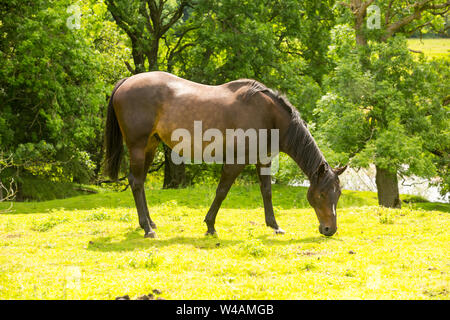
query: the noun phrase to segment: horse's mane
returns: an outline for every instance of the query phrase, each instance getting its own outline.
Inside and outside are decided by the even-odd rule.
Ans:
[[[282,142],[285,147],[287,152],[300,166],[311,182],[311,180],[319,167],[323,162],[328,169],[329,166],[311,134],[307,128],[306,122],[302,119],[297,109],[290,103],[286,97],[278,92],[271,89],[256,80],[244,79],[238,81],[246,85],[247,90],[244,95],[244,99],[249,99],[259,92],[267,95],[286,111],[288,112],[291,118],[288,128]],[[323,180],[322,183],[327,183],[328,178]]]
[[[256,94],[260,92],[266,94],[274,100],[278,102],[280,106],[284,108],[293,118],[297,117],[300,118],[299,112],[291,104],[286,97],[278,92],[267,87],[261,83],[255,80],[248,80],[248,85],[245,97],[247,99],[249,99]]]

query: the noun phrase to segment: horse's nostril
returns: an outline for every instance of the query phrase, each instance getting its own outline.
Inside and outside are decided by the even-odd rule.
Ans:
[[[324,230],[325,234],[326,233],[330,230],[329,227],[325,227]]]

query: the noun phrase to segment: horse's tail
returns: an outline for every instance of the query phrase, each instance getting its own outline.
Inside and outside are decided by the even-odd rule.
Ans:
[[[106,174],[113,180],[117,180],[119,170],[123,153],[123,140],[122,135],[117,119],[113,106],[113,98],[116,91],[123,83],[127,78],[125,78],[118,81],[115,86],[113,90],[110,98],[107,112],[106,129],[105,135],[106,155]]]

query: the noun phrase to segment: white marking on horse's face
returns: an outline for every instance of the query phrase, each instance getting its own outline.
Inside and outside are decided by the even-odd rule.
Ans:
[[[336,212],[335,205],[334,203],[332,207],[332,212],[334,216],[336,216]]]

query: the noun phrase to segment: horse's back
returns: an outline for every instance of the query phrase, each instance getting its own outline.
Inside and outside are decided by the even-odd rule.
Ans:
[[[246,92],[250,80],[238,80],[216,86],[205,85],[186,80],[165,72],[148,72],[132,76],[123,83],[114,96],[114,104],[116,111],[121,114],[123,126],[142,135],[142,131],[150,130],[149,134],[157,133],[160,138],[171,147],[171,133],[178,128],[184,128],[194,133],[194,121],[201,121],[203,130],[214,128],[224,132],[229,128],[267,128],[272,126],[272,118],[268,107],[270,103],[262,97],[247,97]]]
[[[134,75],[126,80],[117,91],[115,97],[115,101],[128,101],[143,98],[151,98],[153,104],[160,102],[181,106],[189,102],[201,102],[207,105],[224,106],[231,104],[248,103],[245,93],[246,89],[253,80],[249,79],[242,79],[233,81],[219,85],[206,85],[187,80],[166,72],[157,71],[147,72]]]

